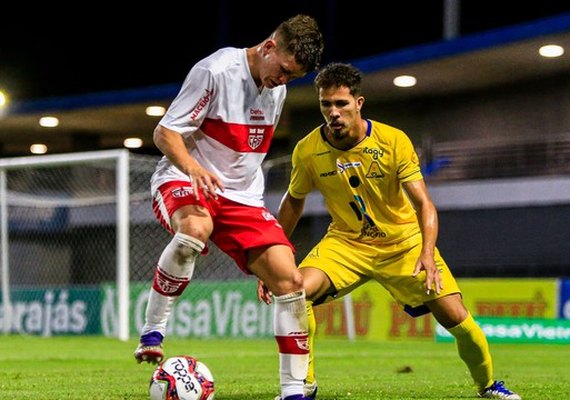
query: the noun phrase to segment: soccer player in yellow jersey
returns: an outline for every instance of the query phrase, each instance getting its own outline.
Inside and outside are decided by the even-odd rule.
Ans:
[[[305,197],[313,190],[321,191],[332,220],[326,234],[299,265],[304,279],[309,319],[310,362],[305,395],[310,399],[316,399],[316,384],[313,357],[313,342],[316,326],[312,306],[341,297],[373,278],[387,289],[404,310],[414,317],[431,312],[437,321],[455,337],[459,355],[469,369],[479,397],[500,399],[521,400],[520,396],[507,389],[502,381],[494,380],[492,359],[486,337],[463,303],[460,289],[436,246],[438,231],[438,215],[423,179],[418,158],[410,139],[403,131],[376,121],[363,118],[361,112],[364,102],[361,92],[361,73],[350,64],[332,63],[320,71],[315,80],[321,112],[325,122],[299,141],[293,152],[291,180],[278,212],[278,219],[289,237],[302,215]],[[260,280],[257,296],[268,304],[271,300],[270,293]]]

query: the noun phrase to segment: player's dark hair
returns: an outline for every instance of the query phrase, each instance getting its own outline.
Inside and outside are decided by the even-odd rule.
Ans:
[[[295,61],[304,68],[306,72],[316,70],[320,65],[322,55],[324,48],[324,42],[322,34],[315,19],[306,15],[299,14],[281,23],[276,29],[274,33],[277,45],[295,56]]]
[[[319,72],[315,78],[314,83],[317,91],[322,88],[327,89],[333,87],[348,87],[352,96],[357,97],[361,95],[361,86],[362,74],[357,68],[350,64],[344,63],[330,63]]]

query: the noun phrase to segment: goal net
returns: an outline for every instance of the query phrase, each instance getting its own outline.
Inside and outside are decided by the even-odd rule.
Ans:
[[[103,334],[124,340],[137,335],[143,323],[148,292],[157,260],[171,236],[157,223],[152,212],[149,180],[159,157],[132,154],[125,149],[92,152],[0,159],[1,292],[0,325],[4,333],[48,335],[73,334]],[[229,257],[210,244],[208,257],[199,257],[192,283],[176,304],[169,326],[170,334],[176,335],[257,337],[271,335],[271,308],[257,302],[255,291],[256,280],[240,271]]]

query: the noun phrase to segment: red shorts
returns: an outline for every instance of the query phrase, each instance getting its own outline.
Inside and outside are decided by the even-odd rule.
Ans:
[[[245,273],[252,274],[247,268],[248,260],[248,250],[259,247],[267,247],[273,245],[288,245],[294,252],[294,247],[287,238],[281,226],[273,215],[264,207],[256,207],[244,205],[218,195],[218,200],[211,199],[207,200],[201,195],[199,200],[195,200],[191,183],[187,181],[171,181],[160,186],[153,198],[153,210],[158,220],[170,233],[174,233],[170,223],[170,218],[177,209],[187,205],[199,205],[208,209],[213,221],[213,231],[209,239],[226,254],[230,256]]]

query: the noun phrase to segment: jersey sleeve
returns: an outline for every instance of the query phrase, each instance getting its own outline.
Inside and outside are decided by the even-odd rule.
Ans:
[[[160,125],[186,136],[191,134],[199,128],[207,115],[208,109],[212,103],[212,98],[215,94],[215,83],[211,71],[196,64],[190,71],[186,77],[179,92],[160,121]]]
[[[411,141],[405,133],[401,132],[397,137],[396,148],[396,159],[398,168],[397,173],[398,179],[402,182],[415,181],[423,178],[420,165],[419,158]]]
[[[314,187],[309,168],[308,160],[303,160],[302,154],[303,152],[300,143],[294,148],[292,156],[292,168],[290,181],[288,191],[291,196],[298,199],[303,199],[312,191]]]

